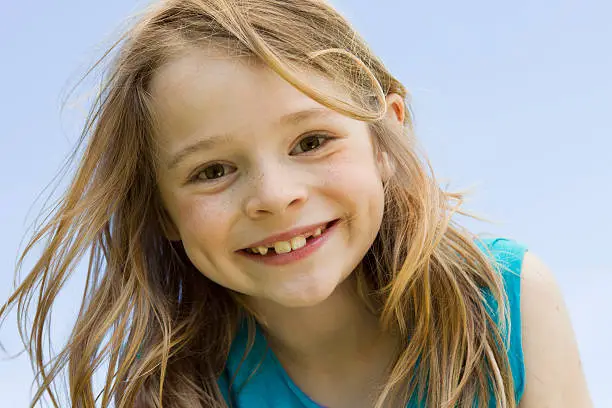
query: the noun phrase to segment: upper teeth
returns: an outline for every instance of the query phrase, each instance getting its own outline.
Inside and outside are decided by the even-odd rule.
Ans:
[[[319,227],[313,231],[308,233],[296,236],[292,238],[288,241],[279,241],[272,244],[268,246],[262,246],[250,248],[249,249],[251,252],[263,255],[267,255],[269,248],[273,248],[277,254],[281,254],[288,253],[294,250],[304,247],[306,244],[306,239],[311,236],[315,237],[320,236],[325,229],[325,227]]]

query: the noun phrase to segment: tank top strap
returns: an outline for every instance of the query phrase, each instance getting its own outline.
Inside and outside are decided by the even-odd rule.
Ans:
[[[525,371],[521,337],[521,312],[520,308],[521,288],[521,272],[524,255],[527,250],[526,246],[513,240],[505,238],[485,238],[476,240],[478,246],[493,259],[495,268],[502,277],[508,302],[506,311],[509,315],[507,329],[502,333],[512,372],[514,383],[514,390],[515,398],[518,403],[524,391],[525,381]],[[489,310],[495,321],[500,324],[497,310],[497,303],[490,293],[486,291],[485,296]]]

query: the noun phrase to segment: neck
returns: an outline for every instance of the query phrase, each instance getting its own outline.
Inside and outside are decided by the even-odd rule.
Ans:
[[[381,344],[386,349],[392,348],[390,337],[381,330],[378,318],[371,313],[355,291],[355,280],[350,278],[338,286],[330,297],[315,306],[302,308],[288,308],[272,302],[258,300],[251,303],[268,338],[270,344],[279,358],[300,366],[309,368],[337,366],[347,361],[352,361],[356,356],[363,360],[363,356],[379,353]]]

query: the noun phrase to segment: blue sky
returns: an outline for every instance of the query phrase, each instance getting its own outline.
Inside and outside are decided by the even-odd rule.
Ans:
[[[412,93],[417,134],[439,178],[454,188],[472,188],[466,208],[497,223],[467,222],[473,230],[512,237],[526,244],[552,268],[564,293],[573,320],[592,396],[598,408],[612,406],[609,394],[612,334],[610,312],[612,308],[612,262],[609,247],[612,218],[609,206],[612,201],[612,126],[610,120],[612,109],[612,27],[609,23],[612,3],[604,0],[517,0],[512,2],[380,0],[376,2],[361,0],[331,1],[349,18],[383,60]],[[0,299],[6,299],[12,286],[15,261],[25,233],[40,209],[39,193],[52,181],[75,141],[87,107],[88,87],[80,88],[61,110],[67,92],[116,35],[121,22],[145,3],[120,0],[89,2],[70,0],[51,2],[25,0],[3,4],[0,31],[0,143],[0,189],[2,195],[0,221],[5,231],[0,238]],[[5,406],[26,408],[32,379],[29,362],[24,357],[0,362],[0,390]],[[81,281],[81,268],[53,315],[59,340],[67,333],[77,300],[73,296]],[[20,351],[13,319],[9,319],[0,334],[0,339],[12,354]]]

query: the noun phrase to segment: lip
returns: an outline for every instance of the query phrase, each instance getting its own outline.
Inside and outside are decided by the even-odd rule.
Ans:
[[[238,251],[239,254],[252,261],[270,266],[280,266],[287,265],[304,259],[315,253],[318,249],[322,247],[325,243],[335,231],[339,223],[339,220],[335,220],[328,224],[328,227],[324,230],[322,234],[316,237],[311,237],[305,246],[299,249],[283,254],[259,255],[250,253],[245,250]]]
[[[270,236],[260,241],[253,243],[246,247],[241,249],[242,250],[249,248],[253,248],[261,246],[270,246],[279,241],[287,241],[294,237],[302,234],[311,232],[320,227],[324,227],[338,220],[337,219],[326,222],[299,227],[293,229],[282,233]]]

